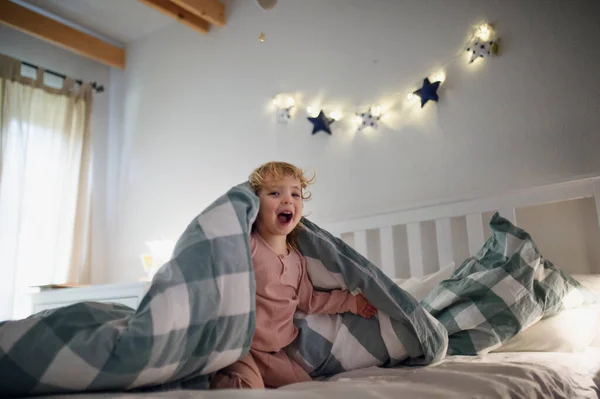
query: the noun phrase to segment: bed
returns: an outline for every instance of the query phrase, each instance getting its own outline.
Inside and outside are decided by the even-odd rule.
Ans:
[[[268,398],[277,399],[300,398],[325,398],[332,399],[365,398],[389,399],[404,398],[544,398],[598,398],[598,392],[593,377],[600,366],[598,359],[600,353],[593,351],[579,354],[549,353],[525,354],[517,353],[479,358],[449,358],[440,365],[417,370],[369,368],[341,374],[328,381],[296,384],[270,391],[214,391],[180,390],[156,393],[108,393],[44,396],[45,398],[82,399],[120,398],[128,399],[161,398],[202,399],[235,398]]]
[[[212,391],[181,389],[161,392],[111,393],[84,393],[67,396],[71,398],[123,397],[128,398],[162,397],[177,398],[337,398],[358,397],[389,398],[408,397],[431,398],[472,397],[517,398],[598,398],[600,390],[600,354],[599,309],[597,304],[564,310],[555,316],[538,320],[501,346],[475,356],[450,355],[429,365],[391,368],[370,367],[360,368],[313,381],[267,391]],[[490,197],[374,215],[332,223],[321,223],[322,227],[344,241],[375,264],[400,287],[420,301],[452,275],[464,257],[476,254],[486,241],[486,222],[495,211],[518,227],[521,208],[585,200],[593,205],[585,217],[598,229],[600,222],[600,176]],[[577,265],[563,264],[560,269],[570,274],[585,287],[600,297],[600,264]],[[545,229],[556,229],[550,220]],[[403,255],[409,263],[398,262]]]
[[[324,381],[316,381],[291,385],[275,390],[261,391],[213,391],[181,390],[147,393],[106,393],[46,396],[45,398],[82,399],[121,398],[127,399],[162,398],[201,399],[234,398],[269,398],[276,399],[299,398],[325,398],[332,399],[365,398],[389,399],[404,398],[557,398],[598,398],[596,374],[600,368],[600,348],[589,348],[580,353],[497,353],[479,357],[449,357],[440,364],[419,369],[408,369],[402,368],[384,369],[374,367],[343,373]]]

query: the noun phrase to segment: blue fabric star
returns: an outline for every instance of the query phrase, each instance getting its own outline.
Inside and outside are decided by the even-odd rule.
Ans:
[[[324,131],[330,135],[332,134],[331,130],[330,125],[335,122],[335,120],[327,117],[321,110],[317,117],[308,117],[307,119],[313,124],[313,128],[312,133],[314,135],[320,131]]]
[[[427,101],[432,100],[437,102],[439,98],[438,97],[437,91],[441,82],[437,81],[438,82],[431,83],[428,78],[425,78],[423,82],[423,87],[412,94],[418,95],[421,99],[421,107],[423,108]]]

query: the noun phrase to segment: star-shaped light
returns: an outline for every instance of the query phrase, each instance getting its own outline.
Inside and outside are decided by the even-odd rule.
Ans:
[[[313,124],[313,128],[312,133],[314,135],[320,131],[324,131],[330,135],[332,134],[330,125],[334,123],[335,119],[327,117],[322,110],[321,110],[317,117],[308,117],[307,119]]]
[[[484,41],[480,39],[475,39],[472,43],[467,46],[466,51],[468,52],[472,52],[469,64],[475,60],[480,57],[483,58],[488,58],[495,52],[496,46],[496,42],[492,40]]]
[[[423,86],[419,89],[412,93],[421,98],[421,108],[423,108],[427,101],[432,100],[437,102],[439,98],[437,92],[441,82],[437,81],[433,83],[430,82],[428,78],[425,78],[423,82]]]
[[[371,107],[365,112],[355,114],[358,116],[362,119],[362,121],[359,126],[358,129],[360,131],[368,127],[372,127],[373,129],[377,129],[378,127],[378,123],[381,118],[381,114],[375,114],[371,111]]]

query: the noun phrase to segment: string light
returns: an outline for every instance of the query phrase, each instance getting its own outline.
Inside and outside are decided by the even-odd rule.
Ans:
[[[421,101],[421,108],[423,105],[423,99],[437,101],[437,94],[435,92],[439,86],[445,82],[446,76],[446,70],[449,64],[463,55],[466,47],[467,52],[466,56],[471,64],[476,58],[487,58],[498,53],[498,40],[496,37],[496,33],[490,24],[486,22],[476,26],[466,46],[452,57],[439,65],[439,70],[423,80],[423,87],[417,90],[418,96],[413,90],[406,94],[406,101],[411,103]],[[367,127],[377,129],[378,123],[377,123],[386,111],[382,105],[373,105],[368,111],[356,114],[347,118],[351,124],[357,124],[361,126],[358,130],[361,130]],[[273,99],[273,103],[281,115],[282,120],[286,120],[291,118],[292,107],[299,106],[293,96],[278,96]],[[306,114],[310,117],[314,118],[322,112],[326,113],[317,102],[306,107]],[[342,109],[337,109],[329,113],[329,117],[335,121],[341,120],[343,117]],[[427,90],[433,90],[433,94],[423,97]],[[264,33],[260,36],[260,41],[264,41]],[[398,96],[402,93],[396,93]]]
[[[331,112],[330,115],[331,118],[337,121],[338,119],[339,121],[342,117],[342,113],[338,110]]]
[[[296,101],[293,97],[289,95],[277,94],[273,99],[272,101],[273,105],[277,107],[277,108],[292,107],[296,105]]]
[[[486,41],[490,40],[492,36],[493,32],[493,30],[489,24],[485,23],[481,25],[480,25],[478,29],[476,34],[481,40]]]
[[[443,83],[446,77],[444,71],[438,71],[433,77],[433,81],[438,81],[441,83]]]
[[[309,116],[316,116],[318,113],[318,111],[317,111],[319,108],[313,105],[306,107],[306,111]]]

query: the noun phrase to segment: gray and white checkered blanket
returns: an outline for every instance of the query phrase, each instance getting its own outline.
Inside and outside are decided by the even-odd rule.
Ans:
[[[206,389],[210,374],[244,357],[249,349],[255,326],[255,285],[249,243],[249,232],[258,212],[259,202],[247,183],[232,188],[191,222],[176,244],[172,259],[159,270],[137,311],[121,305],[85,302],[39,313],[22,320],[8,321],[0,324],[0,397],[37,394],[93,391],[192,388]],[[306,220],[302,220],[307,228],[299,236],[299,247],[307,258],[310,276],[315,286],[325,289],[344,287],[355,293],[362,292],[379,310],[378,318],[366,319],[350,314],[330,316],[309,316],[298,314],[295,320],[300,329],[300,336],[288,349],[288,353],[316,377],[373,365],[426,364],[438,361],[445,356],[448,342],[445,328],[409,295],[398,287],[377,268],[344,243]]]
[[[499,347],[507,340],[543,318],[555,315],[563,310],[598,303],[594,294],[542,256],[530,234],[495,213],[489,224],[492,234],[480,251],[474,256],[468,259],[454,272],[452,276],[435,287],[420,303],[446,327],[449,335],[449,355],[473,355],[484,354]]]

